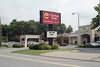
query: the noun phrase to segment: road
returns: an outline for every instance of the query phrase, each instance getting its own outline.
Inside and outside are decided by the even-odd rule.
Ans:
[[[100,63],[98,62],[93,62],[78,60],[65,59],[57,58],[53,58],[40,56],[26,55],[20,54],[10,53],[8,52],[12,50],[13,49],[9,49],[1,50],[0,48],[0,67],[100,67]]]
[[[80,48],[80,50],[79,48],[80,52],[87,53],[100,53],[100,48]]]

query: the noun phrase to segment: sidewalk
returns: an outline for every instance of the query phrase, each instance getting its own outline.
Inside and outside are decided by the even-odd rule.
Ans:
[[[90,61],[100,62],[100,54],[98,53],[83,53],[76,51],[71,51],[73,52],[69,51],[71,52],[65,51],[58,51],[54,52],[42,54],[42,56],[46,56],[50,57],[61,58],[70,59],[77,60]]]

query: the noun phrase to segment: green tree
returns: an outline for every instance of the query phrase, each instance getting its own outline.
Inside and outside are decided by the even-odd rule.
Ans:
[[[69,25],[66,31],[68,33],[74,32],[73,31],[73,27],[72,29],[71,25]]]
[[[100,19],[100,4],[98,4],[94,9],[97,11],[98,15],[94,18],[93,18],[91,23],[92,27],[92,29],[95,28],[100,25],[100,21],[99,23]]]
[[[14,21],[13,19],[9,25],[2,25],[3,29],[3,36],[7,36],[9,39],[10,40],[14,40],[12,39],[16,40],[14,38],[17,36],[24,35],[26,35],[31,34],[29,35],[37,34],[35,35],[40,34],[47,31],[48,29],[48,25],[44,24],[39,24],[41,23],[33,20],[25,21],[17,21],[15,18]],[[54,25],[54,30],[58,32],[58,33],[62,33],[66,32],[66,28],[65,24],[60,24],[58,25]]]
[[[59,33],[57,34],[62,33],[66,32],[66,25],[64,24],[60,24],[52,26],[55,28],[53,30],[57,31]]]

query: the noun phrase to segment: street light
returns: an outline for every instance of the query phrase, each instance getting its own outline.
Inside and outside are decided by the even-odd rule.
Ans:
[[[77,18],[78,22],[78,32],[79,30],[78,35],[78,43],[80,46],[81,42],[80,31],[79,27],[80,29],[80,14],[77,12],[73,12],[72,15],[77,15],[78,20]]]
[[[99,4],[100,4],[100,0],[99,0]]]
[[[77,15],[78,19],[78,30],[80,26],[80,14],[77,12],[73,12],[72,15]]]
[[[100,0],[99,0],[99,4],[100,4]]]

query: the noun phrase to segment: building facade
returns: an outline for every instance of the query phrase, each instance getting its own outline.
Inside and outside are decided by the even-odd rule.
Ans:
[[[100,26],[94,29],[91,29],[91,25],[83,25],[85,26],[80,26],[78,31],[76,31],[72,33],[65,33],[61,35],[58,35],[58,37],[61,37],[62,35],[62,39],[63,38],[61,42],[64,43],[66,43],[66,39],[67,40],[67,44],[79,44],[79,45],[92,42],[100,41],[100,30],[97,29],[100,29]]]

